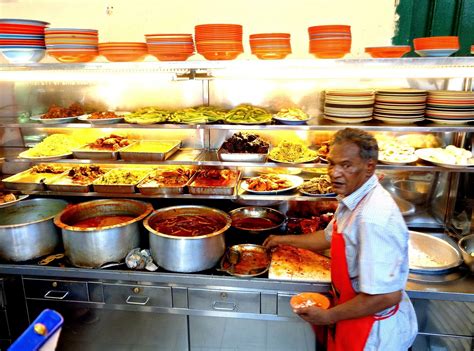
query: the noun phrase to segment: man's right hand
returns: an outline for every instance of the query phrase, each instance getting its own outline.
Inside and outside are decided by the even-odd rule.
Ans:
[[[268,249],[270,249],[278,245],[283,244],[289,244],[287,240],[286,239],[287,236],[281,235],[271,235],[267,237],[263,243],[263,246],[267,248]]]

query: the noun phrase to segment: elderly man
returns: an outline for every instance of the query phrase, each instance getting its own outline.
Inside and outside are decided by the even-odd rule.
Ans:
[[[263,244],[270,248],[280,244],[287,244],[315,251],[331,248],[331,274],[334,296],[334,306],[326,310],[313,306],[299,308],[294,310],[301,318],[314,325],[328,325],[328,349],[340,351],[377,350],[383,351],[406,350],[410,347],[417,333],[417,325],[416,316],[412,305],[404,290],[408,274],[408,231],[400,211],[388,192],[381,186],[375,174],[378,152],[377,142],[371,135],[361,130],[347,128],[337,132],[332,140],[328,157],[328,171],[334,192],[338,195],[339,204],[332,221],[325,230],[308,235],[270,236]]]

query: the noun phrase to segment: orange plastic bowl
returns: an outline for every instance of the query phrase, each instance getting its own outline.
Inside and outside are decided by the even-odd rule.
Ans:
[[[100,51],[100,54],[105,57],[108,61],[115,62],[139,62],[144,60],[148,53],[146,52],[120,52],[104,51]]]
[[[337,59],[342,58],[351,51],[312,51],[314,52],[310,52],[317,58],[326,59]]]
[[[69,51],[48,51],[46,52],[60,62],[65,63],[84,63],[93,61],[98,55],[98,52],[91,52]]]
[[[167,53],[169,54],[162,53],[148,52],[155,57],[160,61],[184,61],[188,59],[189,57],[193,55],[193,53]]]
[[[313,26],[308,28],[308,31],[310,34],[315,33],[321,33],[330,32],[328,33],[335,32],[345,32],[350,33],[351,27],[350,25],[321,25],[317,26]]]
[[[233,60],[237,58],[242,52],[240,51],[209,51],[205,52],[199,52],[200,54],[208,60]]]
[[[308,292],[304,292],[297,295],[292,296],[290,300],[290,304],[292,308],[299,308],[304,307],[315,306],[324,309],[328,309],[330,306],[330,300],[325,296],[321,294],[317,293]]]
[[[388,46],[386,47],[369,47],[365,48],[365,52],[371,55],[371,57],[376,58],[397,58],[401,57],[412,50],[410,46]]]
[[[289,52],[256,52],[252,53],[259,59],[264,60],[277,60],[286,58],[287,55],[291,53]]]

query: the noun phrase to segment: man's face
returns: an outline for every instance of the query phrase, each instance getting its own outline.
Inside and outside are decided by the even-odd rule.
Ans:
[[[374,174],[375,168],[375,162],[372,160],[365,160],[360,157],[359,152],[359,148],[355,143],[348,142],[332,145],[332,146],[328,155],[328,163],[329,161],[328,171],[332,184],[332,188],[335,193],[339,195],[348,196],[364,184],[367,179]]]

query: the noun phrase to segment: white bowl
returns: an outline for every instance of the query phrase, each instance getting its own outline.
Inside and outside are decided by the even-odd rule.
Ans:
[[[4,49],[0,51],[5,58],[9,63],[34,63],[38,62],[45,56],[46,50],[42,49],[29,49],[15,48],[13,49]]]

